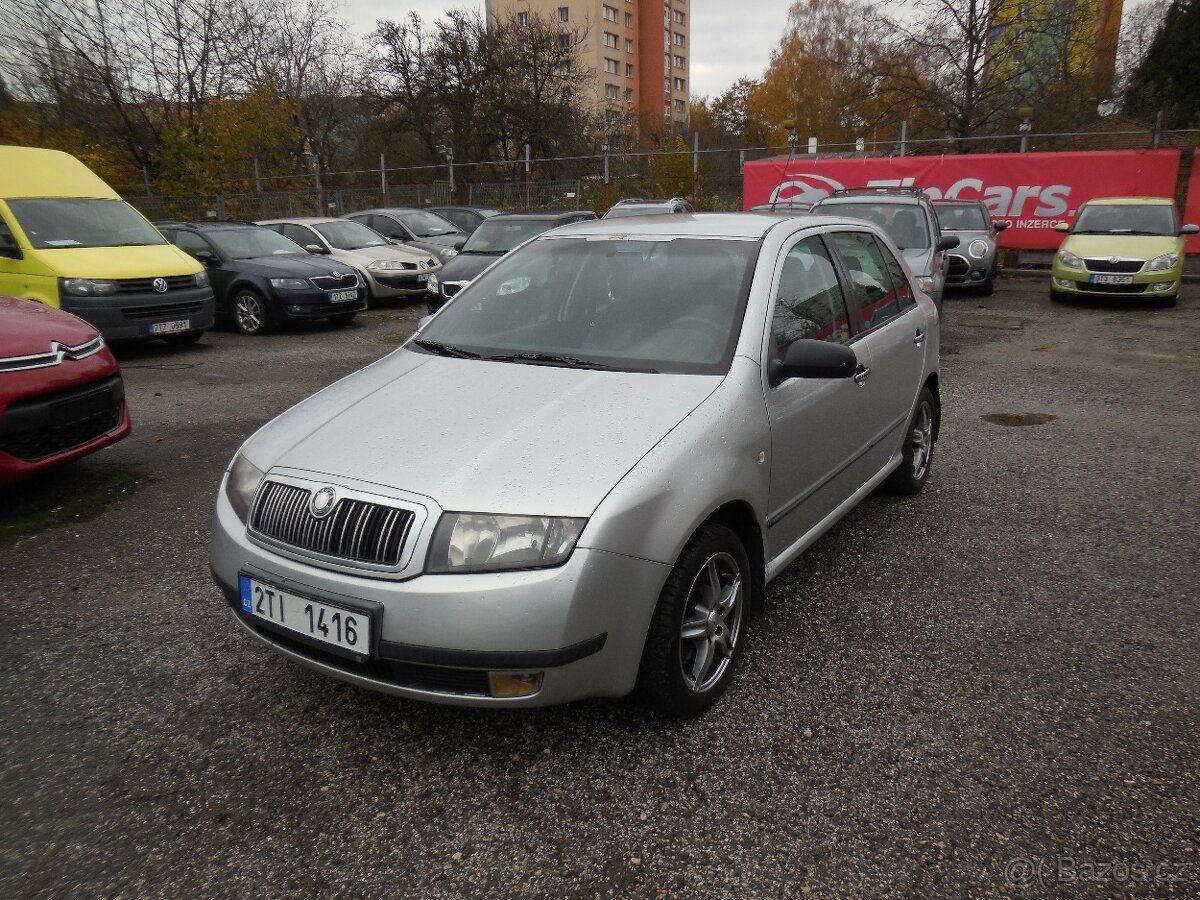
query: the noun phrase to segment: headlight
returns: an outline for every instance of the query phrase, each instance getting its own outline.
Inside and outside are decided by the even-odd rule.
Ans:
[[[243,454],[239,452],[228,469],[225,490],[226,496],[240,520],[245,524],[256,492],[265,477],[265,473],[249,462]]]
[[[1179,259],[1178,254],[1172,252],[1161,255],[1151,260],[1147,267],[1146,271],[1150,272],[1167,270],[1173,268],[1177,265]]]
[[[580,518],[566,518],[498,515],[474,513],[444,513],[435,529],[429,553],[428,571],[432,573],[464,572],[482,572],[549,567],[561,564],[570,556],[587,520]]]
[[[118,290],[116,281],[75,278],[59,279],[60,293],[73,296],[110,296],[116,294]]]
[[[309,288],[308,282],[303,279],[293,278],[269,278],[271,286],[278,289],[295,290],[304,290]]]
[[[439,292],[439,282],[436,275],[431,274],[428,278],[427,283],[427,289],[435,294]]]
[[[458,250],[448,247],[440,250],[440,256],[444,259],[450,259],[458,254]]]
[[[204,270],[202,270],[194,274],[195,285],[198,287],[205,287],[209,285],[209,278],[207,274]]]
[[[990,251],[990,245],[982,239],[978,239],[971,242],[968,248],[968,252],[970,256],[976,259],[981,259]]]
[[[1058,256],[1058,260],[1063,266],[1068,268],[1079,269],[1083,268],[1083,264],[1082,259],[1075,254],[1068,250],[1064,249],[1059,251]]]
[[[367,265],[368,270],[381,271],[391,271],[404,269],[404,263],[398,260],[375,260]]]

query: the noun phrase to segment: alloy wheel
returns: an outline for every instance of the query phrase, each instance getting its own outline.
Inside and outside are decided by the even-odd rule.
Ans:
[[[930,463],[933,441],[933,414],[932,407],[927,401],[923,401],[919,408],[910,433],[910,444],[912,452],[912,474],[914,479],[918,481],[924,478]]]
[[[248,292],[239,295],[235,302],[235,315],[239,329],[246,334],[255,334],[262,330],[265,318],[262,302],[257,296]]]
[[[679,656],[685,683],[694,692],[703,693],[718,683],[729,667],[740,634],[744,607],[744,580],[737,561],[729,553],[721,552],[712,556],[698,571],[687,598],[680,635]]]

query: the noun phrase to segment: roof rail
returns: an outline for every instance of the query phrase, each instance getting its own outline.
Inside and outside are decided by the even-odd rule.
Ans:
[[[926,192],[923,187],[907,186],[872,186],[868,187],[843,188],[834,190],[831,196],[865,195],[897,193],[910,194],[916,196],[924,196]]]
[[[643,198],[637,197],[627,198],[619,200],[615,205],[619,205],[632,203],[636,203],[647,202]]]

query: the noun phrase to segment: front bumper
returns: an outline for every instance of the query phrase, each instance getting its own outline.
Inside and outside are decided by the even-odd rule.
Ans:
[[[990,254],[978,259],[958,254],[947,254],[945,266],[945,286],[950,287],[958,287],[984,284],[992,269],[994,256]]]
[[[298,290],[274,289],[271,296],[272,307],[277,314],[285,319],[302,320],[321,319],[344,314],[359,312],[367,309],[367,289],[360,279],[359,287],[354,288],[356,296],[354,300],[331,302],[328,291],[314,289]]]
[[[165,292],[128,293],[99,297],[60,296],[60,308],[93,324],[108,341],[143,340],[158,337],[152,330],[155,325],[183,321],[188,321],[187,332],[202,331],[211,328],[214,322],[214,301],[212,287],[195,287]]]
[[[651,616],[671,566],[604,551],[577,549],[566,563],[556,568],[492,574],[420,575],[402,582],[335,572],[285,558],[249,541],[244,528],[221,491],[214,519],[211,570],[241,626],[260,642],[310,669],[371,689],[412,699],[467,706],[546,706],[585,698],[623,696],[633,689]],[[242,573],[295,593],[340,605],[360,605],[378,613],[370,660],[357,662],[315,649],[240,612],[238,581]],[[495,698],[485,692],[488,671],[543,672],[542,688],[534,695],[516,698]]]
[[[1150,272],[1141,271],[1131,275],[1132,283],[1127,285],[1095,284],[1091,280],[1095,275],[1103,276],[1108,273],[1095,273],[1082,269],[1067,268],[1056,259],[1052,268],[1052,289],[1058,292],[1078,296],[1132,298],[1142,297],[1151,298],[1169,298],[1178,295],[1182,276],[1182,261],[1173,269]]]
[[[437,273],[439,269],[428,269],[420,272],[405,270],[394,270],[380,271],[365,269],[365,274],[370,286],[371,294],[377,298],[406,297],[410,296],[423,297],[427,292],[428,275]]]

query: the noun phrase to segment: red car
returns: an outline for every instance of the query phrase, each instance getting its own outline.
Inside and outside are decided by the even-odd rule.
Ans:
[[[85,455],[124,438],[132,430],[119,365],[94,326],[70,314],[31,301],[0,295],[0,485]]]

